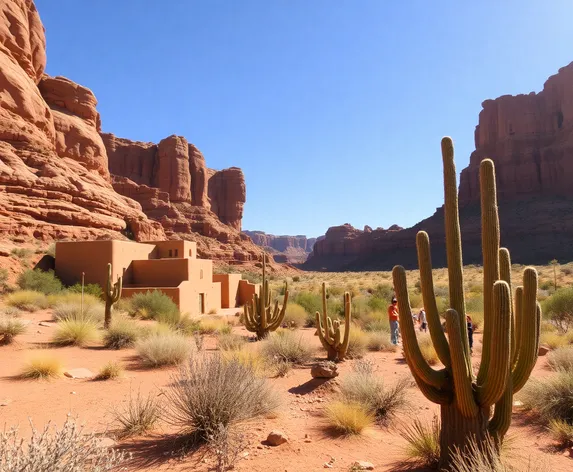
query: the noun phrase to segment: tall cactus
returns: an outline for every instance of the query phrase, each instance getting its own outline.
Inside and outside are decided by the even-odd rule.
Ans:
[[[463,272],[456,175],[452,140],[447,137],[442,140],[445,204],[444,209],[450,304],[451,308],[445,314],[447,338],[443,331],[434,293],[429,236],[421,230],[416,238],[422,294],[432,341],[444,368],[438,371],[429,366],[421,354],[413,324],[404,267],[396,266],[393,270],[393,280],[399,307],[399,316],[405,357],[414,378],[423,394],[430,400],[441,405],[440,466],[447,469],[451,464],[451,452],[455,447],[464,448],[473,437],[481,446],[490,434],[500,446],[510,425],[514,394],[524,386],[537,360],[541,311],[537,299],[537,271],[529,266],[523,273],[523,285],[517,288],[512,302],[511,275],[511,263],[508,249],[500,248],[500,235],[496,191],[494,162],[489,159],[482,160],[480,168],[481,217],[482,231],[484,314],[483,348],[479,372],[474,376],[468,339],[464,294]]]
[[[107,281],[106,288],[103,293],[105,302],[105,310],[104,327],[105,329],[109,328],[111,321],[111,312],[113,304],[117,302],[121,296],[122,288],[122,276],[119,276],[116,283],[112,284],[112,265],[108,262],[108,276]]]
[[[263,255],[263,278],[259,296],[255,293],[251,302],[244,305],[244,323],[247,330],[256,334],[258,340],[265,338],[271,332],[276,330],[281,324],[285,315],[289,294],[287,282],[285,280],[285,287],[282,307],[279,307],[278,300],[274,302],[274,309],[271,305],[271,293],[266,275],[266,255]]]
[[[345,292],[344,297],[345,322],[344,329],[344,336],[341,335],[340,322],[337,320],[333,321],[327,314],[326,284],[323,281],[322,288],[322,303],[323,309],[322,316],[318,310],[316,313],[316,318],[317,334],[323,346],[326,350],[328,360],[335,361],[342,361],[346,354],[348,347],[350,331],[351,311],[351,301],[349,292]]]

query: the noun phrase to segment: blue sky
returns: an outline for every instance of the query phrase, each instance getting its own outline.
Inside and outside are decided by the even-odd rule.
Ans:
[[[481,102],[487,98],[540,90],[547,77],[573,60],[573,1],[489,0],[474,2],[450,0],[107,0],[35,0],[47,32],[48,74],[65,76],[92,89],[98,98],[103,130],[129,139],[156,142],[171,134],[183,135],[201,149],[210,168],[242,167],[248,188],[242,228],[278,234],[322,235],[328,227],[348,222],[356,226],[409,226],[432,214],[442,203],[440,140],[445,134],[455,138],[458,172],[468,164]]]

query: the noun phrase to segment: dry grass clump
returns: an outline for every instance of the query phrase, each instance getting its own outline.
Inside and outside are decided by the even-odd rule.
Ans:
[[[91,343],[96,342],[99,338],[98,327],[93,321],[87,320],[71,320],[66,320],[60,321],[52,338],[52,343],[61,346],[74,345],[82,347]]]
[[[20,377],[26,379],[47,379],[60,377],[63,369],[61,361],[53,356],[52,354],[45,352],[35,353],[28,361],[26,361],[20,372]]]
[[[548,346],[551,350],[557,349],[564,346],[568,344],[568,340],[567,337],[557,332],[546,332],[541,334],[540,339],[540,343]]]
[[[369,413],[373,414],[378,421],[382,423],[386,422],[407,405],[407,401],[406,397],[409,384],[409,380],[405,378],[399,379],[395,386],[389,387],[385,386],[382,378],[374,376],[373,364],[362,360],[356,363],[352,372],[343,379],[340,385],[340,391],[341,399],[346,403],[357,403],[363,406]]]
[[[132,347],[135,343],[142,335],[142,331],[138,325],[132,321],[121,319],[114,320],[109,328],[105,333],[103,339],[105,347],[112,349],[120,349],[130,347]]]
[[[23,322],[15,318],[11,318],[4,316],[0,315],[0,345],[12,343],[15,337],[22,334],[26,331],[26,327]]]
[[[121,377],[123,373],[123,368],[119,362],[110,361],[101,368],[96,376],[93,380],[105,380],[116,379]]]
[[[19,290],[21,291],[16,291],[6,296],[4,301],[6,305],[30,312],[34,312],[38,310],[47,308],[48,304],[46,296],[42,293],[29,290]]]
[[[89,295],[84,295],[83,307],[80,298],[82,294],[73,293],[61,294],[61,300],[56,302],[53,306],[53,319],[57,321],[62,320],[89,320],[98,323],[102,322],[104,318],[105,308],[103,303],[94,297]],[[48,297],[54,297],[59,298],[60,294]]]
[[[299,328],[304,327],[307,321],[307,313],[304,307],[296,303],[289,303],[287,306],[283,323],[286,327]]]
[[[193,346],[185,337],[177,333],[171,332],[163,334],[154,334],[144,339],[137,341],[135,347],[144,365],[150,367],[158,367],[168,365],[175,365],[180,364],[186,360],[193,352]]]
[[[282,361],[300,365],[304,364],[310,360],[313,354],[314,350],[302,336],[294,332],[286,330],[278,330],[270,335],[261,345],[261,352],[262,356],[271,362]]]
[[[573,447],[573,425],[566,422],[567,421],[554,419],[549,422],[548,428],[552,437],[561,448]]]
[[[353,325],[350,330],[348,347],[346,355],[347,359],[357,359],[362,358],[366,354],[369,340],[368,334],[363,331],[359,328]]]
[[[279,400],[265,379],[258,377],[252,369],[232,359],[225,360],[219,355],[206,356],[201,354],[190,359],[173,378],[173,382],[164,392],[167,402],[167,420],[182,429],[184,433],[193,434],[197,440],[207,441],[211,433],[221,426],[226,427],[248,420],[270,414],[279,407]]]
[[[114,449],[102,446],[100,438],[93,433],[88,433],[72,419],[68,418],[61,429],[52,426],[49,422],[42,431],[38,431],[31,422],[32,436],[27,435],[20,437],[17,428],[0,431],[0,471],[51,472],[105,472],[116,470],[118,466],[127,460],[128,456],[123,452],[119,452]]]
[[[375,416],[362,405],[358,403],[351,403],[340,401],[333,401],[326,406],[324,413],[330,427],[336,432],[347,435],[355,434],[359,434],[366,428],[374,424]]]
[[[242,336],[232,333],[227,334],[223,334],[219,335],[217,339],[218,343],[218,348],[223,351],[236,350],[240,350],[246,343],[246,339]]]
[[[421,334],[418,338],[418,343],[422,354],[424,358],[430,365],[434,365],[438,363],[439,359],[436,352],[429,334],[425,333],[426,334]]]
[[[374,331],[368,333],[368,342],[367,346],[369,351],[382,351],[395,352],[398,347],[391,343],[390,336],[390,332],[380,331]]]
[[[122,408],[114,408],[113,413],[114,419],[120,428],[119,432],[119,436],[123,438],[142,435],[151,431],[161,417],[162,411],[157,394],[149,393],[144,397],[139,390],[135,397],[130,390],[130,395],[127,401]]]
[[[232,329],[232,325],[225,320],[220,318],[204,318],[200,320],[199,327],[199,332],[202,334],[227,334],[231,333]]]
[[[224,361],[229,362],[236,362],[253,371],[257,375],[262,375],[267,370],[268,366],[267,359],[264,358],[259,351],[255,350],[244,349],[223,351],[221,354]],[[271,361],[270,366],[274,365]]]
[[[557,371],[568,371],[573,373],[573,346],[566,346],[558,348],[554,351],[550,352],[547,357],[548,364],[551,369]]]
[[[129,315],[139,317],[143,319],[153,319],[166,324],[175,325],[180,321],[180,313],[178,308],[171,298],[161,291],[155,290],[135,294],[131,297],[129,302],[126,306],[129,310]]]
[[[374,312],[369,312],[362,316],[357,321],[364,331],[385,331],[390,332],[390,326],[388,316],[386,313],[378,311],[372,311]]]
[[[58,293],[54,293],[47,296],[48,305],[51,309],[59,305],[72,304],[76,305],[81,305],[82,301],[82,294],[75,291],[63,291]],[[102,301],[100,298],[88,293],[84,293],[83,297],[83,301],[84,309],[95,305],[102,305]]]
[[[13,306],[5,306],[7,307],[3,307],[0,311],[0,316],[3,316],[11,318],[17,318],[21,316],[23,312],[19,309]]]
[[[440,454],[440,444],[439,440],[440,434],[440,423],[438,417],[435,415],[431,423],[424,423],[418,418],[414,419],[412,424],[407,424],[402,426],[399,433],[407,442],[404,448],[404,452],[407,462],[420,466],[434,468],[438,465]]]

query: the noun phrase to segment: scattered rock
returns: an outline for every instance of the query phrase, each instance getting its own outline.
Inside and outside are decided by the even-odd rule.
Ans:
[[[518,408],[523,406],[523,402],[518,400],[517,400],[513,402],[513,406]]]
[[[332,468],[333,466],[329,463],[324,463],[323,466],[325,468]]]
[[[313,365],[311,369],[311,376],[314,378],[333,378],[338,376],[339,374],[337,370],[337,366],[334,362],[328,361],[323,361]]]
[[[12,399],[8,398],[4,398],[0,400],[0,407],[2,406],[6,406],[12,403]]]
[[[540,356],[541,357],[546,355],[551,349],[549,346],[545,345],[540,345],[538,349],[538,356]]]
[[[98,445],[103,448],[111,448],[115,446],[117,442],[112,439],[107,437],[102,437],[104,438],[101,438]]]
[[[283,432],[279,430],[274,430],[269,433],[269,434],[267,438],[267,442],[272,446],[278,446],[287,442],[288,442],[288,436]]]
[[[46,327],[53,327],[57,326],[57,323],[55,322],[43,321],[39,323],[39,326]]]
[[[8,249],[4,247],[0,247],[0,256],[6,257],[10,255],[11,251]]]
[[[71,369],[65,372],[64,373],[65,376],[74,379],[87,379],[92,378],[96,375],[95,374],[89,370],[85,368],[78,368],[74,369]]]
[[[359,471],[366,470],[374,470],[374,466],[372,463],[364,461],[355,461],[352,466],[353,470],[361,470]]]

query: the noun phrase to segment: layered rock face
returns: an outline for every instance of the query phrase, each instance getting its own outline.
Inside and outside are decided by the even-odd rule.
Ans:
[[[44,30],[34,3],[30,0],[4,0],[0,6],[0,230],[3,234],[28,236],[40,239],[118,237],[129,230],[138,239],[161,239],[165,237],[161,226],[148,220],[137,203],[118,194],[113,190],[107,168],[107,157],[103,143],[99,136],[100,120],[96,107],[97,101],[90,90],[61,77],[51,78],[44,74],[46,59]]]
[[[490,158],[495,162],[501,230],[501,244],[511,250],[513,262],[527,264],[544,264],[555,258],[563,262],[573,260],[573,119],[573,62],[547,80],[541,93],[515,96],[505,96],[483,102],[475,135],[476,150],[470,155],[470,165],[461,171],[459,192],[460,214],[465,264],[481,263],[479,165],[482,159]],[[381,232],[367,228],[362,232],[346,225],[329,229],[323,241],[317,242],[304,268],[318,270],[390,270],[396,263],[412,269],[417,266],[415,236],[419,230],[428,231],[432,244],[432,258],[435,266],[446,265],[443,208],[438,208],[435,214],[411,228],[398,231]]]
[[[288,236],[285,235],[277,236],[260,231],[242,231],[251,238],[256,245],[263,247],[274,256],[275,260],[280,262],[301,263],[305,261],[311,252],[317,238],[308,238],[304,235]]]

